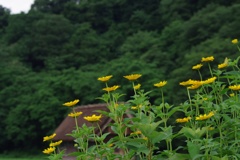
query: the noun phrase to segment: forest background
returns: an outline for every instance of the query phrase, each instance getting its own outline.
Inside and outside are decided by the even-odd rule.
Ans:
[[[187,98],[185,90],[178,83],[189,78],[198,79],[198,74],[191,71],[191,67],[199,62],[201,57],[212,56],[216,57],[213,65],[221,64],[226,57],[233,59],[237,57],[236,47],[232,47],[231,40],[240,37],[240,0],[136,0],[41,0],[36,0],[28,13],[12,14],[5,6],[0,6],[0,132],[0,153],[21,149],[29,150],[34,148],[41,152],[43,146],[42,137],[51,134],[67,114],[67,108],[62,107],[62,103],[76,99],[80,99],[80,105],[103,103],[95,97],[102,95],[102,84],[97,82],[97,78],[107,75],[113,75],[112,85],[121,85],[121,91],[126,94],[122,100],[127,100],[132,94],[132,88],[122,76],[135,73],[143,75],[139,81],[145,91],[153,90],[153,84],[163,80],[168,80],[165,96],[168,103],[177,104],[184,102]],[[158,93],[151,92],[149,101],[153,104],[161,102]]]

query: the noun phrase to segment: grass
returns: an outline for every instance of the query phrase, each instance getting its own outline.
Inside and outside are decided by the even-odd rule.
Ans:
[[[3,154],[5,153],[0,154],[0,160],[34,160],[32,159],[37,160],[43,160],[47,159],[45,155],[41,154],[35,154],[37,155],[32,154],[28,154],[25,152],[19,152],[15,151],[17,152],[12,151],[14,152],[10,152]]]
[[[33,160],[31,159],[37,160],[41,160],[46,159],[46,157],[44,158],[45,157],[39,158],[40,157],[34,158],[35,157],[29,158],[9,158],[11,157],[8,158],[4,157],[6,158],[1,158],[0,156],[0,160]]]

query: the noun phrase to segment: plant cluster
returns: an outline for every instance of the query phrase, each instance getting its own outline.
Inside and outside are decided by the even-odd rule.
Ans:
[[[164,159],[176,160],[195,159],[219,160],[236,159],[240,159],[240,135],[239,131],[240,117],[240,93],[240,72],[239,63],[240,55],[234,60],[226,58],[224,62],[216,67],[210,65],[214,61],[214,57],[211,56],[202,58],[200,63],[191,68],[199,73],[199,80],[190,79],[179,83],[186,88],[188,99],[183,103],[177,106],[170,105],[166,102],[164,97],[166,81],[161,81],[153,84],[157,89],[161,98],[161,103],[158,105],[151,105],[149,98],[149,92],[145,92],[142,87],[138,82],[142,75],[140,74],[132,74],[123,77],[131,82],[134,95],[125,103],[121,103],[120,98],[125,95],[119,93],[118,90],[122,86],[118,85],[109,86],[109,81],[113,76],[111,75],[98,78],[98,80],[105,84],[103,90],[107,92],[98,98],[102,100],[107,104],[108,112],[97,110],[98,114],[84,117],[85,120],[91,122],[93,126],[78,126],[77,121],[78,116],[81,116],[82,112],[75,112],[74,107],[79,101],[78,99],[70,102],[64,103],[65,106],[72,107],[72,112],[68,115],[75,118],[76,128],[68,135],[75,138],[75,145],[77,152],[70,154],[76,156],[78,160],[91,159],[105,159],[109,160],[116,159],[121,159],[126,160],[134,158],[151,160]],[[110,133],[102,133],[98,122],[104,116],[111,118],[113,122],[109,125],[116,136],[108,141],[104,141]],[[61,143],[61,141],[55,143],[51,142],[49,148],[44,150],[43,153],[50,154],[49,159],[61,159],[64,151],[56,152],[55,147]],[[201,69],[206,66],[209,70],[209,77],[206,78],[202,76]],[[237,38],[232,41],[240,51]],[[44,141],[52,139],[55,134],[50,136],[44,137]],[[89,140],[93,140],[96,145],[89,146]],[[95,133],[96,126],[100,130],[100,134]],[[121,154],[115,153],[116,149],[121,150]],[[125,117],[126,113],[132,117]]]

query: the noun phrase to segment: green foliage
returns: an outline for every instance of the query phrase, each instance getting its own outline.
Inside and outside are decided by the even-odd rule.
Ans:
[[[112,82],[112,76],[101,77],[97,80],[103,81],[109,90],[97,99],[103,100],[107,104],[108,111],[97,110],[98,116],[94,115],[82,118],[93,124],[79,126],[76,120],[79,115],[75,117],[76,127],[69,136],[73,137],[77,151],[70,154],[78,159],[84,159],[88,156],[88,159],[115,159],[117,158],[129,160],[133,158],[137,158],[142,160],[173,159],[177,158],[181,160],[188,159],[198,160],[211,159],[230,159],[239,157],[239,141],[240,135],[238,131],[239,125],[239,104],[239,93],[240,89],[239,78],[239,62],[240,56],[234,60],[225,59],[223,68],[219,64],[217,69],[210,65],[214,59],[213,56],[202,59],[202,63],[208,66],[211,78],[206,78],[201,74],[202,64],[198,69],[200,80],[190,80],[179,83],[186,88],[187,92],[188,100],[178,106],[170,105],[165,98],[164,93],[167,91],[163,90],[168,84],[162,81],[153,85],[158,89],[145,92],[141,87],[136,87],[137,82],[144,81],[141,74],[132,74],[129,76],[124,76],[125,79],[129,80],[133,91],[132,96],[127,98],[126,103],[122,103],[120,100],[125,94],[119,93],[119,87],[110,90],[109,84]],[[107,131],[105,134],[99,124],[103,115],[111,119],[108,125],[112,132]],[[154,105],[150,103],[150,92],[157,92],[160,99],[159,103]],[[51,152],[49,159],[51,160],[55,157],[62,157],[64,152]],[[173,145],[176,140],[185,140],[186,143]],[[121,150],[123,153],[115,153],[114,150]],[[110,141],[106,141],[106,138],[111,135]],[[183,116],[179,116],[178,112],[183,112]],[[90,145],[90,140],[94,143]],[[108,79],[100,80],[108,77]]]
[[[129,0],[80,0],[35,0],[29,13],[24,13],[11,15],[7,8],[0,6],[0,83],[0,115],[2,120],[0,126],[3,130],[0,135],[8,138],[0,140],[0,148],[11,149],[12,146],[5,145],[8,141],[16,146],[32,146],[23,139],[31,137],[32,143],[41,141],[40,137],[54,129],[66,114],[66,110],[58,107],[61,102],[74,98],[80,98],[82,104],[95,103],[100,101],[94,98],[100,95],[94,91],[102,87],[94,81],[99,76],[110,74],[119,76],[112,81],[110,85],[126,83],[122,76],[132,73],[143,73],[142,82],[144,90],[152,90],[153,84],[163,80],[168,80],[168,84],[163,91],[169,91],[164,94],[166,101],[179,105],[188,96],[178,83],[185,80],[185,77],[197,78],[198,75],[188,71],[202,57],[211,55],[219,57],[212,64],[216,66],[226,57],[233,59],[235,55],[235,51],[230,43],[231,39],[238,38],[240,34],[239,25],[240,6],[237,0],[226,1],[222,0],[200,1],[188,1],[150,0],[146,1],[142,0],[135,1]],[[121,86],[122,92],[127,96],[121,97],[122,101],[128,100],[132,94],[131,85]],[[151,104],[159,104],[161,99],[156,92],[151,92],[149,100]],[[203,75],[209,75],[207,66],[203,70]],[[19,121],[12,120],[19,115]],[[29,116],[24,117],[23,113]]]

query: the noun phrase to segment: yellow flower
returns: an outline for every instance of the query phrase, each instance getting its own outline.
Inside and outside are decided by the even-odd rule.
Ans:
[[[210,78],[206,80],[202,81],[202,84],[208,84],[213,83],[216,79],[218,77],[213,77],[211,78]]]
[[[210,131],[214,130],[214,127],[208,127],[209,132]]]
[[[199,84],[200,81],[196,80],[189,79],[188,81],[185,81],[178,83],[183,86],[194,85],[195,83],[195,85]]]
[[[227,57],[226,57],[223,63],[222,63],[218,65],[218,69],[220,69],[224,68],[228,66],[228,61],[229,61]]]
[[[141,138],[147,141],[149,139],[146,137]]]
[[[115,144],[111,143],[107,146],[110,147],[111,147]]]
[[[111,79],[109,78],[112,78],[112,75],[108,75],[110,76],[99,77],[98,80],[104,82],[106,82]]]
[[[233,85],[228,87],[230,88],[228,89],[235,90],[240,90],[240,85]]]
[[[238,39],[233,39],[232,42],[233,44],[237,44],[238,43]]]
[[[183,86],[191,85],[190,81],[192,80],[190,78],[188,81],[185,81],[178,83]]]
[[[211,118],[213,115],[214,117],[214,112],[210,112],[209,114],[199,115],[200,116],[196,117],[196,120],[205,120]]]
[[[202,81],[193,80],[192,82],[191,80],[191,83],[192,85],[186,88],[191,89],[196,89],[200,87],[201,85],[202,87]]]
[[[141,85],[142,84],[138,84],[134,86],[135,91],[136,90],[140,89]]]
[[[227,63],[222,63],[218,65],[218,69],[226,68],[228,65]]]
[[[114,106],[114,108],[116,108],[120,105],[116,103],[115,103]]]
[[[235,94],[233,93],[231,93],[230,96],[231,97],[235,96]]]
[[[188,89],[196,89],[200,87],[202,85],[192,85],[188,87],[186,88]]]
[[[181,84],[179,85],[188,86],[187,88],[190,89],[195,89],[199,88],[202,84],[202,81],[196,80],[192,80],[190,79],[187,81],[179,83]]]
[[[50,147],[48,148],[43,151],[44,152],[42,153],[49,154],[55,151],[55,147]]]
[[[51,142],[49,146],[52,147],[54,147],[60,145],[62,142],[62,140],[60,140],[56,142]]]
[[[69,107],[76,105],[79,101],[79,99],[76,99],[76,100],[64,103],[63,105]]]
[[[176,119],[177,124],[178,123],[182,123],[189,122],[189,120],[192,118],[190,117],[186,117],[184,118],[180,118]]]
[[[84,117],[84,119],[90,122],[95,122],[99,121],[102,116],[103,115],[96,116],[94,113],[92,116],[88,116]]]
[[[133,132],[129,135],[137,135],[142,134],[142,132],[138,130],[138,131]]]
[[[200,64],[198,64],[194,66],[193,65],[192,69],[197,70],[198,70],[204,65]]]
[[[114,91],[120,87],[121,86],[115,85],[111,87],[108,87],[102,89],[108,92]]]
[[[131,81],[132,81],[136,80],[142,76],[141,74],[130,74],[132,75],[122,76],[125,78]]]
[[[56,133],[52,134],[53,135],[43,137],[43,141],[47,141],[53,139],[56,135]]]
[[[74,118],[75,117],[81,116],[80,115],[83,113],[81,112],[76,112],[74,113],[70,113],[67,115]]]
[[[137,106],[132,106],[131,109],[136,110],[139,108],[142,108],[142,105],[141,104]]]
[[[158,87],[162,87],[166,85],[167,83],[167,81],[161,81],[158,83],[154,84],[154,86]]]
[[[136,110],[139,108],[136,106],[132,106],[131,109]]]
[[[214,57],[212,56],[208,57],[205,58],[204,56],[201,61],[202,62],[207,62],[215,60],[214,59]]]

